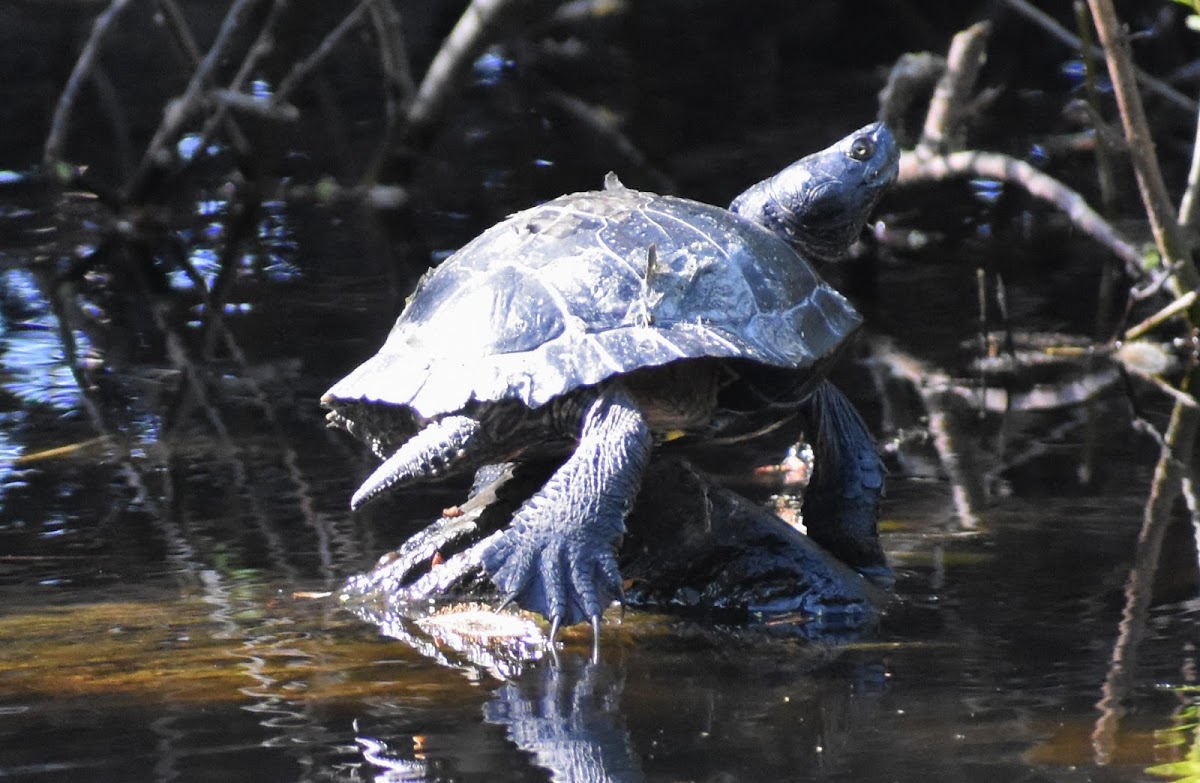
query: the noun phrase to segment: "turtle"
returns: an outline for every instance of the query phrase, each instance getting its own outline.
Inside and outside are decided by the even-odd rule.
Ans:
[[[653,451],[747,440],[800,419],[808,421],[818,457],[803,509],[810,538],[862,574],[884,580],[889,572],[878,538],[877,515],[885,471],[873,441],[854,405],[827,379],[828,368],[863,321],[850,302],[817,274],[811,262],[838,259],[857,240],[876,202],[898,174],[899,148],[886,125],[874,122],[738,194],[728,208],[626,188],[610,173],[601,190],[565,195],[512,215],[475,238],[421,278],[379,351],[331,387],[321,398],[329,423],[365,441],[383,461],[350,498],[353,510],[392,490],[501,463],[553,458],[562,462],[482,552],[482,564],[505,601],[548,618],[552,639],[560,628],[589,620],[598,639],[602,612],[623,594],[617,558],[625,521]]]

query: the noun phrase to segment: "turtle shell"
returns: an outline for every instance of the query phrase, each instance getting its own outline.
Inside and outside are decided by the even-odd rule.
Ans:
[[[406,407],[425,420],[462,409],[469,403],[515,400],[536,408],[557,396],[632,370],[700,357],[734,358],[800,370],[831,354],[862,320],[843,296],[823,282],[805,259],[769,230],[721,208],[689,200],[636,191],[615,184],[602,191],[571,194],[521,212],[489,229],[422,278],[380,351],[331,388],[324,399],[335,408],[340,401]]]

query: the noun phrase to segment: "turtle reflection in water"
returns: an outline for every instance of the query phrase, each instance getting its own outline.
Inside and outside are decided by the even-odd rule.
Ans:
[[[862,320],[848,302],[816,275],[808,260],[840,257],[859,235],[875,202],[897,175],[898,149],[889,129],[876,122],[742,192],[728,209],[625,188],[611,175],[602,191],[571,194],[516,214],[482,234],[422,279],[380,351],[330,389],[322,399],[330,421],[364,440],[384,461],[351,498],[354,509],[391,489],[500,463],[566,458],[502,529],[464,554],[480,563],[507,600],[550,619],[552,638],[559,627],[589,620],[598,635],[600,614],[623,590],[617,556],[628,514],[655,446],[742,441],[804,416],[815,439],[817,462],[804,507],[809,536],[834,557],[865,575],[888,572],[875,525],[884,472],[871,439],[854,407],[825,377],[827,366]]]

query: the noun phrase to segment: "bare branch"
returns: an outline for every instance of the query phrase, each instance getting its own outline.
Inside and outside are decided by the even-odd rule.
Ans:
[[[174,35],[178,45],[183,51],[184,57],[189,67],[195,69],[202,62],[202,54],[184,14],[176,0],[157,0],[157,4],[161,10],[166,26]],[[224,129],[233,148],[244,157],[250,156],[250,143],[234,119],[226,115],[224,119]]]
[[[1175,291],[1176,296],[1200,286],[1200,277],[1190,259],[1190,244],[1179,227],[1155,153],[1153,140],[1135,79],[1128,45],[1110,0],[1088,0],[1100,40],[1107,55],[1108,67],[1138,185],[1154,238],[1164,262],[1181,265],[1176,274],[1180,284]]]
[[[109,28],[129,3],[129,0],[113,0],[110,6],[96,18],[86,45],[75,65],[56,106],[48,136],[43,151],[43,163],[49,171],[61,161],[62,151],[75,102],[84,80],[90,75],[102,42]]]
[[[137,171],[123,190],[123,196],[127,199],[137,195],[137,191],[142,188],[151,170],[164,158],[168,146],[174,142],[180,130],[202,102],[206,90],[210,85],[213,73],[224,57],[234,35],[261,0],[236,0],[227,13],[216,38],[208,52],[195,71],[183,95],[168,104],[163,119],[147,147]]]
[[[1141,252],[1118,233],[1115,228],[1089,206],[1083,196],[1059,181],[1023,161],[1004,154],[973,151],[964,151],[921,159],[916,153],[905,151],[901,157],[899,182],[904,183],[966,176],[985,177],[1019,185],[1032,195],[1056,206],[1081,230],[1111,250],[1124,264],[1126,273],[1135,280],[1145,277]]]
[[[1179,207],[1178,222],[1180,226],[1186,229],[1195,230],[1200,227],[1200,111],[1197,115],[1197,124],[1186,188]]]
[[[232,105],[229,98],[241,94],[245,84],[260,61],[269,54],[274,47],[273,30],[279,18],[287,8],[288,0],[273,0],[272,8],[259,33],[242,62],[227,89],[219,92],[227,99],[217,103],[216,109],[206,121],[200,133],[200,146],[206,146],[218,126],[228,119],[227,109]],[[245,108],[247,103],[243,102],[241,106]],[[273,108],[285,109],[281,106]]]
[[[1081,39],[1066,30],[1052,17],[1025,0],[1004,0],[1005,4],[1047,32],[1053,37],[1072,49],[1083,52],[1085,47]],[[1184,95],[1166,83],[1136,68],[1133,74],[1139,84],[1176,107],[1190,114],[1195,114],[1199,108],[1197,102]],[[1089,51],[1095,58],[1104,59],[1105,53],[1098,47],[1092,47]]]
[[[1165,307],[1136,325],[1126,330],[1123,336],[1124,341],[1135,340],[1166,320],[1191,308],[1197,298],[1197,292],[1193,290],[1178,298]]]
[[[325,60],[341,41],[362,19],[366,11],[376,0],[363,0],[321,41],[316,50],[306,58],[296,63],[281,82],[274,94],[274,99],[278,101],[287,100],[296,87],[317,67]]]
[[[419,129],[429,124],[443,109],[450,96],[456,88],[463,73],[468,69],[475,58],[490,42],[513,7],[524,4],[511,0],[473,0],[442,45],[428,69],[415,97],[406,113],[407,126],[411,129]]]
[[[946,69],[938,82],[930,102],[918,148],[922,152],[941,154],[963,146],[957,137],[961,135],[959,127],[965,114],[964,110],[973,91],[983,62],[990,25],[982,21],[954,35],[946,60]]]

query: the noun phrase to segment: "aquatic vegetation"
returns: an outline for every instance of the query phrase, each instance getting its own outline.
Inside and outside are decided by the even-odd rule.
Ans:
[[[1180,760],[1147,767],[1147,773],[1177,783],[1197,783],[1200,779],[1200,686],[1181,686],[1173,689],[1185,702],[1172,717],[1172,727],[1155,732],[1158,747],[1174,750],[1184,756]]]

